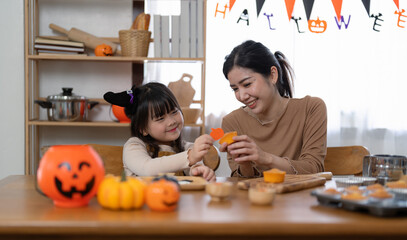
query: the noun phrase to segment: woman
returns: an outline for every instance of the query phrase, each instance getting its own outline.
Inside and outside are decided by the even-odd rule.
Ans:
[[[307,96],[300,99],[293,98],[292,70],[285,57],[281,52],[271,53],[269,49],[260,43],[249,40],[234,48],[232,52],[226,57],[223,67],[223,73],[228,80],[237,100],[244,104],[244,106],[232,112],[223,118],[222,127],[225,132],[238,131],[238,136],[234,137],[235,142],[229,145],[225,144],[220,147],[220,151],[227,151],[229,164],[232,176],[247,177],[261,177],[263,171],[273,168],[277,168],[291,174],[300,174],[321,172],[325,169],[323,163],[326,153],[327,115],[325,103],[319,98]]]

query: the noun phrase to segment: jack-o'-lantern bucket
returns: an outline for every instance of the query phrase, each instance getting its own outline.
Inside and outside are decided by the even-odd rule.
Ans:
[[[56,145],[49,148],[41,159],[37,173],[37,182],[40,189],[44,194],[53,200],[55,206],[62,207],[80,207],[88,205],[90,199],[96,195],[99,186],[105,175],[105,171],[102,159],[92,147],[87,145]]]

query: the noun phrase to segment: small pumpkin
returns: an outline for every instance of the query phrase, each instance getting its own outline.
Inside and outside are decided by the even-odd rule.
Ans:
[[[113,51],[111,46],[106,44],[101,44],[97,46],[96,47],[94,51],[95,52],[95,56],[111,56],[113,55]]]
[[[177,207],[180,196],[180,188],[178,183],[176,179],[164,175],[156,178],[151,181],[147,186],[146,191],[146,203],[149,208],[154,211],[160,211],[167,212],[175,210]]]
[[[37,180],[40,190],[47,196],[53,199],[55,205],[59,207],[77,207],[86,206],[91,198],[96,195],[99,185],[104,178],[105,172],[102,159],[100,157],[92,147],[85,145],[56,145],[49,148],[41,160],[39,166],[37,173]]]
[[[137,209],[141,208],[144,204],[145,200],[145,193],[146,185],[144,181],[140,180],[135,177],[126,177],[124,173],[121,177],[111,175],[107,175],[102,182],[99,187],[97,195],[97,199],[99,203],[102,207],[108,208],[114,210],[126,210]]]

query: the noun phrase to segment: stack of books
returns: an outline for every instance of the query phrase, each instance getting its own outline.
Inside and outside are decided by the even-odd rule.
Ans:
[[[36,49],[39,55],[66,54],[77,54],[86,55],[85,52],[85,48],[84,43],[80,42],[73,41],[67,40],[54,39],[42,37],[36,37],[35,40],[34,48]]]

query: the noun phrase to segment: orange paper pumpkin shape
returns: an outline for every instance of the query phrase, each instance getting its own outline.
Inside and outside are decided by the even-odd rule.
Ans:
[[[214,128],[210,129],[212,130],[210,134],[210,135],[213,139],[218,140],[223,137],[224,133],[223,129],[221,128],[212,129]]]
[[[102,44],[98,45],[95,49],[95,56],[111,56],[113,55],[113,51],[111,46],[106,44]]]
[[[318,20],[309,20],[308,23],[308,27],[311,32],[316,33],[324,33],[327,28],[327,22],[323,20],[319,20],[319,18],[316,19]]]
[[[228,132],[224,134],[222,138],[219,140],[219,144],[227,143],[228,145],[234,142],[234,140],[232,138],[235,136],[237,136],[237,132],[235,131],[231,131],[233,132]]]
[[[96,195],[99,185],[103,179],[105,174],[103,163],[100,157],[92,147],[87,145],[60,145],[50,147],[41,160],[39,166],[37,173],[37,179],[39,187],[44,194],[52,199],[57,207],[77,207],[86,206],[91,198]]]
[[[148,185],[146,189],[146,203],[149,208],[154,211],[160,211],[167,212],[175,210],[177,207],[180,196],[180,188],[176,180],[173,179],[164,175],[164,176],[157,178],[153,180]]]

